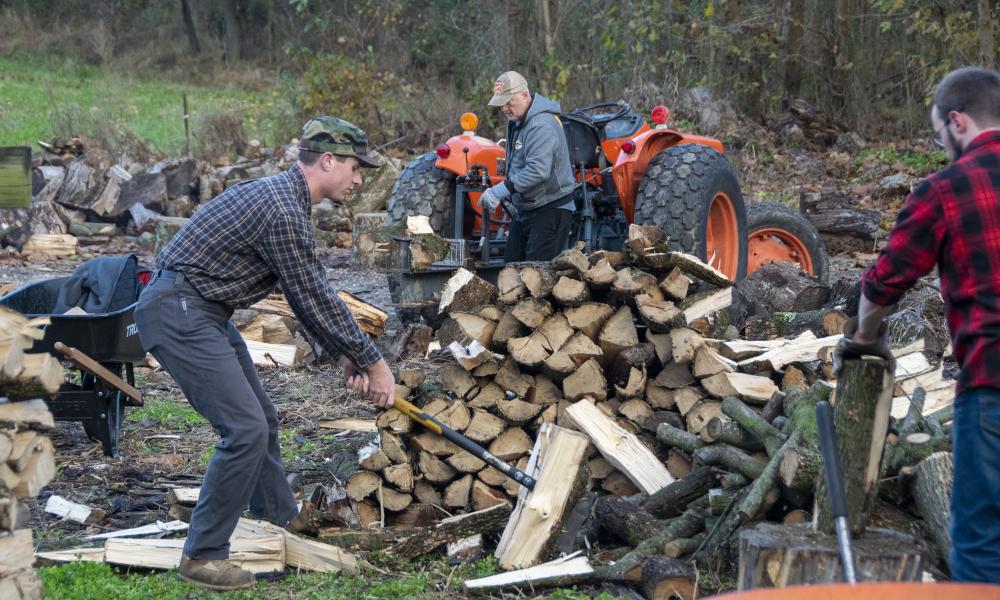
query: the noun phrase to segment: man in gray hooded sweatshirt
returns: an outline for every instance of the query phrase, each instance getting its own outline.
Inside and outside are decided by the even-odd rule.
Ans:
[[[508,120],[506,132],[506,181],[488,189],[482,195],[481,206],[491,213],[502,200],[511,199],[519,214],[512,222],[505,253],[505,261],[537,260],[544,261],[552,259],[567,246],[575,208],[573,193],[576,183],[569,160],[568,145],[558,117],[561,111],[559,103],[529,91],[526,80],[517,72],[507,71],[497,78],[489,106],[499,106]]]

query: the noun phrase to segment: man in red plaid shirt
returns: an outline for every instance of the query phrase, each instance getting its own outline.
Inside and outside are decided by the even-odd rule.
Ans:
[[[951,539],[950,568],[954,580],[1000,583],[1000,72],[981,68],[962,68],[947,75],[936,90],[930,115],[937,144],[945,149],[953,164],[927,178],[908,197],[885,246],[874,265],[864,275],[856,330],[838,348],[841,355],[888,354],[887,342],[877,334],[883,318],[917,280],[938,266],[955,357],[960,366],[952,429],[954,465],[954,480],[951,507]]]

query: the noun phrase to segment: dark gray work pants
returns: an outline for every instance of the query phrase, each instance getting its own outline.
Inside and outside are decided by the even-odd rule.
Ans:
[[[245,343],[229,319],[233,311],[223,304],[203,299],[179,272],[161,271],[142,293],[135,311],[135,319],[142,344],[173,377],[192,406],[213,425],[221,438],[206,471],[198,503],[193,513],[184,550],[189,558],[198,560],[225,559],[229,554],[229,539],[248,504],[253,517],[284,525],[297,514],[297,507],[285,475],[280,455],[276,411],[260,382]]]

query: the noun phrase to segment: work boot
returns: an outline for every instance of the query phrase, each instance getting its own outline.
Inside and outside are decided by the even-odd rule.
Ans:
[[[256,581],[254,575],[250,572],[242,569],[226,560],[197,560],[189,559],[186,554],[182,554],[179,572],[180,578],[212,590],[232,590],[252,587]]]
[[[308,501],[304,501],[298,514],[286,524],[285,529],[294,533],[298,533],[315,534],[318,530],[315,521],[318,515],[312,503]]]

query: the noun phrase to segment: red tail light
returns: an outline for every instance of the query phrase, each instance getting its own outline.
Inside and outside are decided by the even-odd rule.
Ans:
[[[636,143],[632,140],[625,140],[621,146],[621,150],[627,154],[631,154],[635,152],[636,148]]]
[[[651,112],[651,120],[657,125],[661,125],[665,123],[669,118],[669,111],[666,106],[661,105],[657,105]]]
[[[450,147],[444,144],[442,144],[437,146],[435,151],[437,155],[440,159],[445,159],[449,157],[451,151]]]

